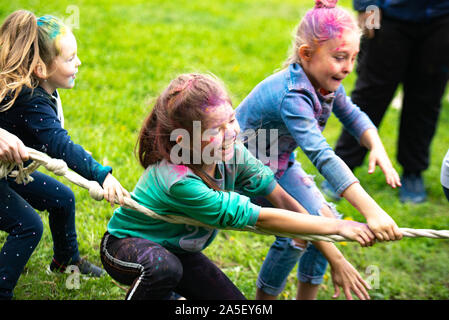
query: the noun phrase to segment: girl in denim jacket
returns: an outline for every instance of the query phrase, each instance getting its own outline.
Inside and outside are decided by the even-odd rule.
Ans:
[[[333,230],[359,242],[363,247],[372,245],[375,237],[365,224],[308,215],[302,206],[277,183],[271,170],[251,154],[237,138],[240,129],[228,94],[218,78],[201,74],[183,74],[174,79],[160,95],[143,124],[138,139],[138,159],[145,170],[131,194],[135,201],[161,215],[177,215],[203,222],[208,226],[197,226],[154,219],[135,210],[121,207],[114,212],[100,246],[101,258],[105,269],[113,279],[130,286],[125,299],[172,299],[175,292],[189,300],[210,300],[245,299],[242,293],[230,280],[202,251],[213,242],[219,229],[230,227],[240,229],[246,226],[253,226],[276,232],[329,234]],[[345,292],[354,292],[361,299],[369,299],[368,285],[353,268],[347,268],[345,259],[340,254],[338,266],[346,273],[339,272],[338,285],[342,285]],[[266,208],[250,202],[251,196],[260,196],[274,205]],[[348,278],[352,281],[342,282],[341,278]]]
[[[377,164],[383,170],[387,183],[393,187],[400,186],[399,176],[393,167],[378,135],[377,129],[370,120],[346,95],[341,82],[352,70],[359,48],[360,31],[354,18],[345,10],[335,7],[336,1],[316,1],[315,8],[308,11],[298,26],[292,52],[283,70],[268,77],[256,86],[237,108],[237,118],[242,130],[277,130],[279,137],[276,141],[278,149],[276,158],[271,154],[265,164],[271,166],[280,185],[302,205],[310,214],[332,217],[339,217],[333,205],[327,202],[309,175],[303,171],[293,152],[299,146],[319,171],[340,195],[345,198],[367,219],[367,223],[379,241],[400,239],[401,235],[396,223],[366,192],[348,167],[332,150],[322,133],[332,111],[345,127],[365,146],[370,149],[369,172],[373,172]],[[315,299],[329,260],[333,276],[338,266],[328,253],[337,249],[329,243],[316,242],[312,244],[278,237],[270,249],[259,274],[257,298],[274,298],[283,290],[288,275],[299,260],[298,277],[299,282],[297,299]],[[266,149],[256,151],[268,154],[274,140],[269,137],[264,141]],[[265,203],[263,199],[255,198],[255,203]],[[335,296],[339,296],[339,290],[336,286]],[[264,135],[256,134],[259,139]]]

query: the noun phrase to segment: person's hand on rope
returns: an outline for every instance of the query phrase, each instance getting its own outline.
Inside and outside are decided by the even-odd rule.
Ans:
[[[348,300],[353,300],[352,291],[360,300],[369,300],[370,298],[367,290],[370,290],[371,288],[368,283],[364,280],[355,268],[342,256],[338,261],[331,264],[331,275],[334,288],[334,295],[331,297],[335,299],[340,296],[340,287],[342,288],[345,295]]]
[[[119,182],[113,175],[109,173],[106,177],[103,183],[104,197],[106,201],[110,202],[112,208],[113,207],[115,203],[115,199],[116,197],[118,201],[121,206],[125,205],[124,204],[124,197],[130,197],[130,195],[128,191],[124,188],[123,188]]]
[[[28,160],[29,156],[28,152],[25,146],[19,138],[12,134],[0,128],[0,161],[20,164],[24,161]]]
[[[371,246],[374,244],[376,237],[374,234],[366,224],[348,220],[338,220],[339,223],[338,234],[346,238],[357,241],[363,247]]]
[[[402,234],[395,222],[363,188],[359,183],[353,183],[348,188],[343,191],[342,196],[356,208],[366,219],[368,226],[379,241],[398,240],[402,239]]]
[[[377,240],[382,241],[386,241],[399,240],[402,238],[402,234],[394,220],[386,213],[381,209],[380,212],[375,215],[370,215],[367,219],[367,223],[369,227],[376,237]]]

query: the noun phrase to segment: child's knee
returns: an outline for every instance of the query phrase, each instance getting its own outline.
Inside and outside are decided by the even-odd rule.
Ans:
[[[332,203],[324,202],[322,207],[320,208],[319,213],[320,215],[328,218],[332,218],[341,219],[342,215],[336,210],[336,206]]]
[[[299,239],[300,238],[296,238],[294,239],[293,240],[293,245],[298,248],[302,250],[305,250],[307,248],[308,242],[307,240]]]
[[[33,242],[36,246],[37,245],[42,237],[43,233],[43,228],[44,230],[43,224],[41,220],[39,220],[39,222],[34,224],[32,227],[27,230],[27,232],[33,240]]]
[[[47,200],[48,204],[47,205],[47,210],[50,212],[56,209],[59,213],[62,210],[70,214],[75,212],[75,196],[72,190],[69,188],[65,186],[64,187],[58,186],[58,192],[55,196],[55,198],[51,200]]]
[[[59,200],[63,203],[60,203],[66,207],[75,207],[75,196],[73,192],[70,188],[67,187],[62,190],[61,191],[61,200]]]
[[[142,264],[144,268],[143,273],[143,279],[150,281],[152,285],[156,285],[156,283],[164,283],[164,286],[168,286],[173,288],[177,286],[183,275],[183,268],[182,264],[178,258],[174,255],[168,251],[163,248],[153,248],[150,256],[149,256],[143,260]]]
[[[42,237],[44,228],[42,221],[36,212],[31,219],[20,221],[18,221],[10,231],[10,236],[22,239],[27,239],[36,245],[37,245]]]

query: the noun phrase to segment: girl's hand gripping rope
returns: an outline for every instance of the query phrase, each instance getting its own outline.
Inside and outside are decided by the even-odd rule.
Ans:
[[[117,198],[120,205],[123,206],[124,204],[124,197],[130,197],[130,195],[128,191],[124,188],[123,188],[119,182],[113,175],[109,173],[106,177],[103,183],[104,195],[104,199],[109,202],[110,202],[111,206],[112,207],[113,207],[115,203],[115,199]]]
[[[376,237],[374,233],[370,229],[367,224],[346,220],[338,220],[339,225],[338,230],[338,234],[346,238],[357,241],[363,247],[371,246],[374,244]]]

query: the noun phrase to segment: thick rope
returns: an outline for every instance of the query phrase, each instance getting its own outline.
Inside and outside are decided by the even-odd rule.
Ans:
[[[18,184],[26,184],[34,180],[30,175],[40,166],[44,166],[48,170],[59,176],[63,176],[73,183],[88,190],[91,197],[100,202],[103,198],[103,188],[95,181],[90,181],[81,176],[73,171],[69,170],[66,163],[62,160],[51,158],[47,155],[31,148],[27,148],[30,157],[33,161],[26,167],[12,163],[0,162],[0,179],[7,177],[13,177]],[[176,215],[160,215],[133,200],[132,198],[124,197],[124,207],[138,211],[152,218],[175,224],[185,224],[209,228],[217,228],[214,226],[208,225],[201,222],[184,216]],[[275,232],[261,228],[248,226],[242,229],[230,228],[220,228],[225,230],[248,231],[264,235],[273,235],[291,238],[298,238],[310,241],[323,241],[332,242],[355,241],[339,235],[324,235],[302,234],[296,234]],[[449,230],[416,229],[404,228],[399,228],[403,236],[412,238],[423,237],[438,239],[449,239]],[[117,197],[114,203],[119,204]]]

